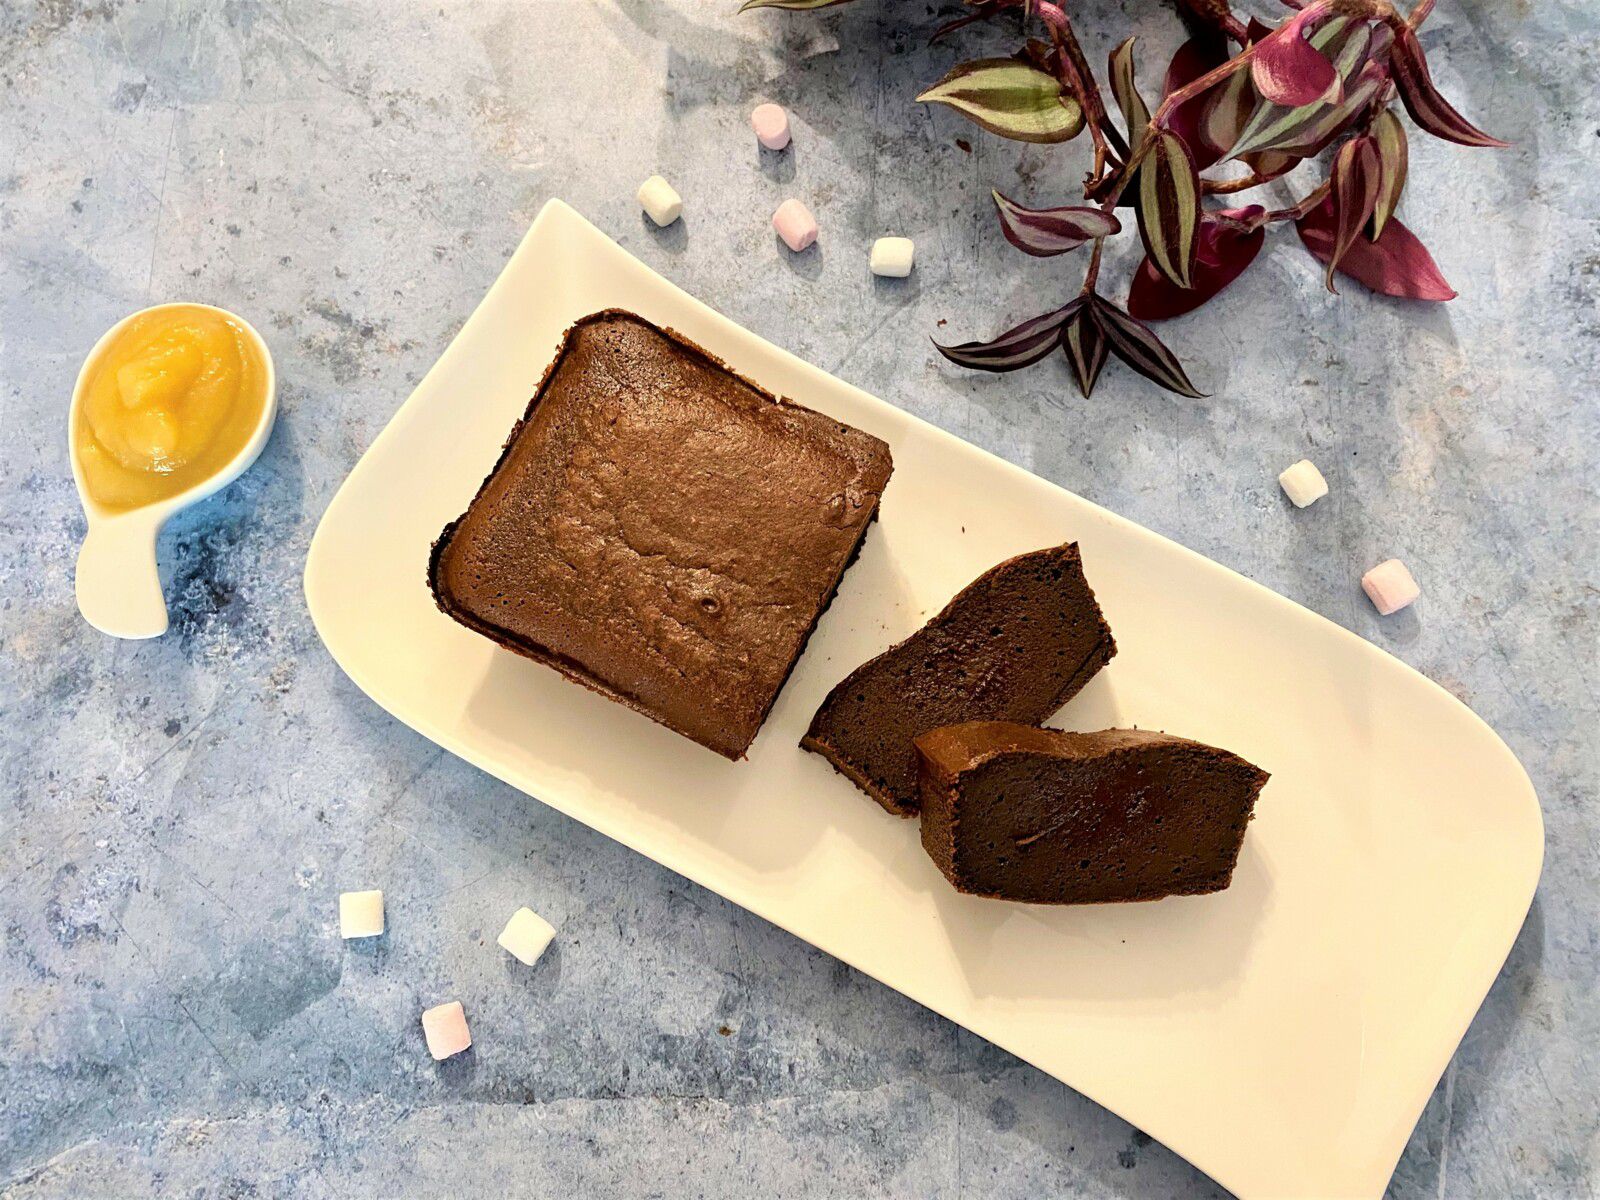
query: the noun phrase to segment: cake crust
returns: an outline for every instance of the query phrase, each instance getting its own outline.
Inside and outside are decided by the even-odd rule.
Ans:
[[[1134,901],[1216,892],[1229,886],[1256,800],[1269,774],[1231,752],[1167,734],[1127,729],[1074,733],[999,722],[975,722],[935,730],[918,738],[922,846],[956,889],[974,895],[1034,903],[1069,904]]]
[[[448,616],[491,639],[734,760],[745,754],[863,540],[893,467],[889,447],[873,436],[765,391],[686,338],[620,309],[587,316],[568,329],[532,400],[467,510],[443,530],[431,551],[427,575],[437,604]]]
[[[979,719],[1000,719],[1031,723],[1042,721],[1073,697],[1116,652],[1115,641],[1083,572],[1078,546],[1073,543],[1016,556],[983,573],[915,634],[855,669],[833,689],[815,715],[800,745],[825,757],[837,769],[892,814],[914,817],[919,807],[915,737],[934,728]]]

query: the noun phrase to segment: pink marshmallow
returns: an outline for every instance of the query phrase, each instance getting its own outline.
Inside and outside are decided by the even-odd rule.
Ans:
[[[435,1060],[443,1060],[470,1048],[472,1041],[461,1002],[450,1002],[425,1010],[422,1016],[422,1023],[429,1052]]]
[[[754,109],[750,118],[752,127],[761,145],[771,150],[781,150],[789,145],[791,137],[787,113],[781,106],[771,103],[763,103]]]
[[[814,243],[819,232],[816,220],[803,203],[792,198],[783,202],[776,211],[772,219],[773,227],[792,252],[803,251]]]
[[[1403,562],[1397,559],[1390,559],[1369,570],[1362,578],[1361,583],[1364,590],[1381,615],[1388,616],[1406,607],[1420,596],[1420,588]]]

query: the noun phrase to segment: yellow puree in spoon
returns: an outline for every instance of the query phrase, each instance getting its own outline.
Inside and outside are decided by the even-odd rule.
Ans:
[[[200,306],[181,305],[141,314],[128,323],[92,363],[77,413],[76,450],[88,493],[102,507],[119,510],[142,507],[179,494],[213,476],[233,460],[255,431],[266,401],[266,361],[243,327],[223,314]]]

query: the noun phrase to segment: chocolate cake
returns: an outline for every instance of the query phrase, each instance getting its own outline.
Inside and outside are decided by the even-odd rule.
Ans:
[[[926,851],[958,890],[976,895],[1036,903],[1064,904],[1148,900],[1174,895],[1216,892],[1229,885],[1258,793],[1270,776],[1228,751],[1160,733],[1115,729],[1092,733],[1072,733],[1001,722],[976,722],[938,729],[919,737],[922,842]]]
[[[917,759],[913,738],[941,726],[982,719],[1040,722],[1075,695],[1116,652],[1115,642],[1083,573],[1076,543],[1020,555],[996,566],[968,586],[917,633],[855,670],[833,689],[813,719],[801,745],[822,755],[891,813],[910,816],[918,812]]]
[[[470,628],[731,758],[743,757],[865,535],[892,469],[889,448],[875,437],[762,390],[689,341],[628,312],[609,310],[586,317],[568,330],[530,405],[465,514],[445,527],[430,556],[429,581],[440,609]]]

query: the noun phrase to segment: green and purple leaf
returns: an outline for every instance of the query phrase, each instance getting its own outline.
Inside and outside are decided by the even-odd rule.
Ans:
[[[1359,237],[1338,261],[1337,270],[1379,293],[1402,298],[1439,302],[1451,300],[1458,294],[1450,286],[1425,247],[1398,218],[1390,218],[1375,243]],[[1326,265],[1333,256],[1335,221],[1331,201],[1325,201],[1296,222],[1297,231],[1308,250]]]
[[[1123,117],[1129,146],[1138,146],[1150,118],[1150,110],[1136,87],[1133,49],[1136,38],[1129,36],[1108,55],[1108,73],[1114,98]]]
[[[1306,39],[1308,26],[1322,13],[1315,9],[1306,9],[1285,21],[1279,28],[1262,40],[1251,62],[1252,82],[1257,92],[1271,103],[1293,108],[1319,101],[1336,101],[1342,93],[1341,82],[1334,65],[1325,54]]]
[[[1404,188],[1408,172],[1408,141],[1403,124],[1392,110],[1386,109],[1379,116],[1373,127],[1373,136],[1379,157],[1380,177],[1378,193],[1368,232],[1369,239],[1375,241],[1382,235],[1385,225],[1394,213]]]
[[[1227,156],[1241,159],[1264,150],[1276,150],[1306,158],[1324,147],[1370,103],[1385,77],[1381,64],[1373,59],[1375,49],[1387,53],[1387,37],[1377,38],[1366,25],[1337,16],[1316,30],[1309,44],[1333,56],[1343,95],[1336,104],[1321,99],[1294,108],[1260,100],[1232,143]]]
[[[1435,87],[1416,33],[1401,21],[1396,30],[1390,64],[1400,97],[1408,113],[1418,126],[1440,138],[1466,146],[1504,148],[1510,144],[1484,132],[1473,125],[1448,103]]]
[[[1234,146],[1238,144],[1251,116],[1261,103],[1250,82],[1249,72],[1240,69],[1218,86],[1208,91],[1196,133],[1197,140],[1205,148],[1203,156],[1210,159],[1209,166],[1230,156]]]
[[[1191,288],[1180,288],[1158,272],[1147,257],[1136,270],[1130,287],[1127,310],[1130,315],[1145,322],[1169,319],[1197,309],[1222,292],[1251,265],[1264,244],[1266,229],[1258,220],[1265,210],[1254,204],[1244,208],[1207,212],[1202,219]]]
[[[1012,245],[1035,257],[1054,256],[1073,250],[1094,239],[1117,233],[1122,226],[1115,216],[1093,207],[1070,206],[1041,209],[1030,209],[1017,204],[996,190],[992,194],[999,216],[1003,234]]]
[[[1372,138],[1363,136],[1352,139],[1341,145],[1333,160],[1329,176],[1330,190],[1328,199],[1332,215],[1332,241],[1326,262],[1325,285],[1330,292],[1337,292],[1333,279],[1336,268],[1371,220],[1378,197],[1381,180],[1381,168],[1376,144]]]
[[[934,343],[943,356],[961,366],[992,372],[1006,372],[1022,368],[1039,361],[1053,351],[1060,342],[1062,327],[1085,302],[1079,297],[1063,307],[1023,322],[986,342],[971,342],[953,346]]]
[[[942,104],[957,111],[985,129],[1009,139],[1035,143],[1065,142],[1078,134],[1084,125],[1083,110],[1076,99],[1065,93],[1059,80],[1030,63],[1013,58],[979,59],[958,65],[936,84],[916,97],[919,102]]]
[[[1104,336],[1109,350],[1130,368],[1166,389],[1191,398],[1202,398],[1204,394],[1198,391],[1188,378],[1180,362],[1148,326],[1096,294],[1090,297],[1096,322]]]
[[[1199,177],[1187,147],[1177,135],[1164,130],[1150,130],[1155,144],[1139,169],[1138,181],[1138,223],[1148,258],[1164,276],[1182,288],[1190,287],[1201,211]]]
[[[1071,365],[1081,393],[1086,399],[1091,396],[1100,373],[1107,358],[1107,341],[1090,304],[1084,304],[1070,316],[1061,333],[1061,349]]]

